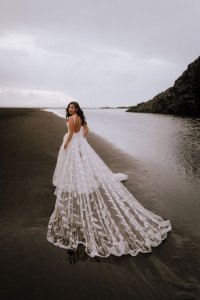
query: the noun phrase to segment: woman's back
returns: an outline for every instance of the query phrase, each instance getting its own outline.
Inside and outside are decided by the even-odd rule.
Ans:
[[[79,132],[81,128],[82,124],[81,118],[77,115],[75,116],[73,116],[74,122],[74,132]]]
[[[82,124],[81,118],[77,115],[76,116],[72,115],[74,116],[70,116],[70,117],[67,121],[67,126],[69,130],[69,126],[70,118],[73,119],[73,132],[77,133],[78,132],[80,131]]]
[[[67,119],[67,123],[68,131],[70,126],[69,124],[71,120],[73,124],[73,126],[72,125],[71,129],[73,132],[73,133],[77,133],[80,132],[81,128],[83,129],[83,135],[85,138],[87,134],[89,130],[89,129],[86,122],[82,126],[82,121],[79,115],[75,114],[77,115],[74,115],[70,116],[68,120]],[[73,130],[72,128],[73,127]]]

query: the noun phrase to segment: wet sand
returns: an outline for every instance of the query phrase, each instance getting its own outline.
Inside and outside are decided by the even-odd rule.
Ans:
[[[146,170],[142,168],[136,160],[93,133],[89,133],[88,140],[91,145],[111,169],[114,172],[123,172],[129,175],[128,181],[124,183],[134,196],[148,209],[160,215],[165,219],[170,219],[173,227],[166,240],[149,254],[140,254],[135,257],[125,255],[121,257],[97,258],[91,258],[84,253],[84,249],[80,248],[74,256],[65,250],[54,246],[46,240],[46,235],[48,220],[54,208],[55,201],[54,188],[52,184],[52,177],[56,162],[58,151],[66,130],[65,121],[52,113],[42,111],[38,109],[24,109],[0,108],[1,147],[0,147],[1,167],[0,185],[1,189],[1,208],[0,215],[1,229],[0,233],[1,277],[1,299],[29,300],[74,299],[125,299],[152,300],[200,299],[200,237],[188,232],[183,219],[178,215],[169,213],[176,209],[173,202],[162,204],[157,196],[156,187],[152,182]],[[181,210],[186,211],[187,207],[182,206]]]

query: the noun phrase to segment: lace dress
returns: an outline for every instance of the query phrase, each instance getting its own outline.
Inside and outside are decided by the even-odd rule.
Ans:
[[[64,144],[67,138],[67,133],[64,135],[63,142],[60,148],[53,177],[53,184],[55,188],[56,201],[54,210],[49,221],[47,235],[47,240],[57,246],[67,249],[77,249],[78,244],[83,244],[88,255],[92,257],[97,256],[106,257],[112,254],[116,256],[120,256],[124,254],[136,255],[140,252],[146,253],[151,251],[153,247],[158,246],[167,235],[167,232],[171,230],[171,224],[169,220],[164,221],[161,217],[145,209],[134,197],[120,181],[126,180],[128,176],[121,173],[113,174],[112,172],[89,144],[83,134],[83,126],[78,133],[74,133],[66,149],[64,149]]]

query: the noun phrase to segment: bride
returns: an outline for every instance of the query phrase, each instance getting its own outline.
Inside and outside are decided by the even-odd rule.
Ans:
[[[48,226],[47,237],[48,241],[62,248],[76,250],[79,244],[83,244],[88,255],[92,257],[97,256],[106,257],[112,254],[116,256],[120,256],[124,254],[136,255],[140,252],[146,253],[151,252],[152,248],[158,246],[167,235],[167,232],[171,230],[171,224],[169,220],[164,221],[161,217],[149,211],[142,206],[126,188],[120,181],[126,180],[129,176],[120,173],[114,174],[112,172],[88,143],[86,137],[89,130],[82,110],[77,102],[70,102],[66,109],[68,133],[64,135],[63,142],[60,148],[53,177],[53,184],[55,188],[56,201],[54,210],[50,218]]]

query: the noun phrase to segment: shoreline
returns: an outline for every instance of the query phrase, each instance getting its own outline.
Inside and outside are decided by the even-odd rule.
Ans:
[[[166,240],[149,254],[140,254],[135,257],[127,256],[120,257],[98,258],[93,259],[87,256],[82,249],[75,256],[76,263],[70,264],[73,262],[68,254],[63,250],[50,244],[46,239],[47,224],[55,204],[54,189],[51,182],[59,148],[66,130],[65,121],[53,113],[38,109],[22,108],[0,108],[1,145],[0,151],[1,163],[1,230],[0,249],[3,260],[1,264],[2,299],[36,299],[41,300],[51,299],[66,299],[66,295],[75,299],[134,299],[144,300],[199,299],[200,295],[199,254],[199,240],[194,236],[188,235],[180,219],[172,219],[173,227]],[[123,183],[143,206],[166,219],[170,219],[169,210],[164,209],[156,194],[156,187],[152,183],[147,171],[141,167],[137,160],[116,148],[104,139],[90,132],[88,138],[88,142],[113,172],[121,172],[129,175],[129,180]],[[174,203],[170,203],[172,209]]]

